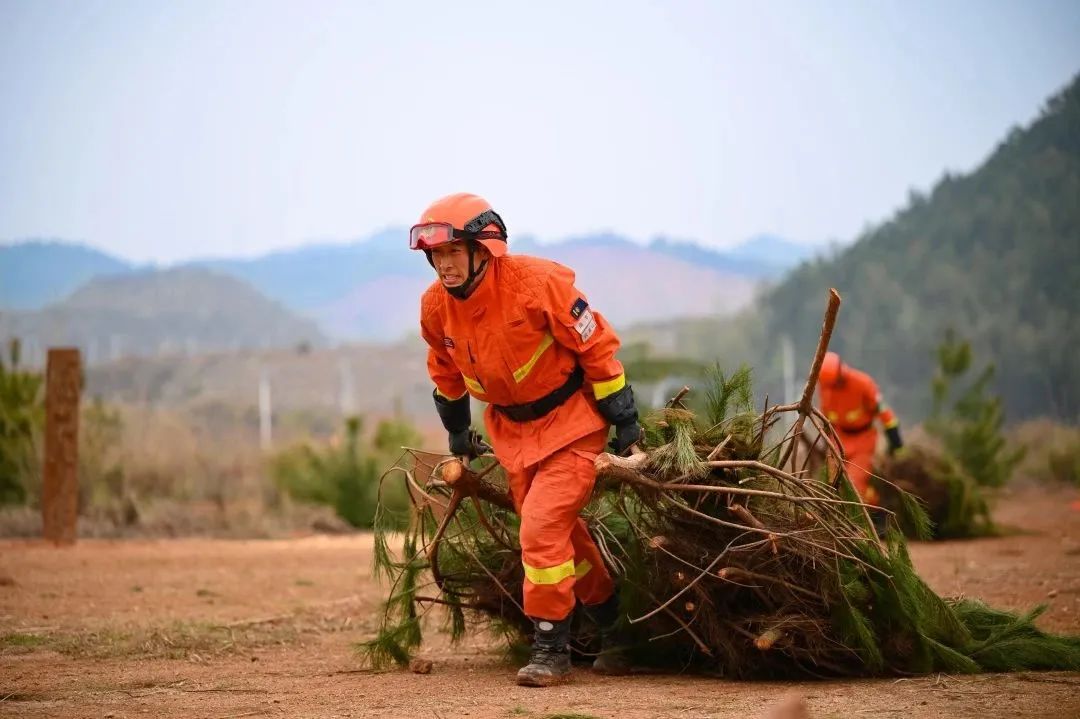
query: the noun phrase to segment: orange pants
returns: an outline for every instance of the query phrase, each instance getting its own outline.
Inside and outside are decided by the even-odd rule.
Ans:
[[[879,495],[870,482],[872,471],[872,466],[878,438],[878,434],[875,428],[871,427],[861,432],[855,433],[847,433],[837,428],[837,433],[843,446],[845,455],[845,468],[850,481],[864,503],[877,506],[879,502]]]
[[[585,604],[600,604],[613,594],[613,581],[579,513],[589,500],[595,481],[594,458],[604,447],[608,432],[606,428],[586,436],[555,452],[536,464],[524,468],[521,472],[509,473],[509,486],[516,510],[520,516],[520,541],[525,572],[524,589],[524,611],[529,617],[556,621],[566,618],[574,608],[575,596]]]

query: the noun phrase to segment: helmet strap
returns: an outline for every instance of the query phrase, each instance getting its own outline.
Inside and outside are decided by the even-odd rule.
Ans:
[[[465,240],[468,254],[469,266],[469,272],[468,276],[464,282],[458,286],[446,288],[449,294],[457,299],[462,300],[468,297],[479,274],[482,273],[487,264],[487,260],[482,261],[479,266],[475,266],[475,252],[477,241],[471,240]]]

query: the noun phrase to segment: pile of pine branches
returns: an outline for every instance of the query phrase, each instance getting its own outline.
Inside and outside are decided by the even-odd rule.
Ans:
[[[895,513],[862,505],[843,471],[843,452],[828,422],[810,402],[839,301],[834,292],[820,343],[801,402],[754,411],[748,370],[728,376],[715,372],[699,413],[686,408],[687,388],[647,422],[643,453],[625,459],[604,454],[597,457],[598,485],[584,515],[617,584],[632,657],[643,668],[704,671],[731,677],[840,676],[1027,669],[1080,669],[1080,638],[1050,636],[1033,626],[1039,610],[1023,616],[997,611],[971,599],[949,600],[937,596],[916,574],[906,549],[903,530],[926,537],[930,521],[915,500],[901,491]],[[504,634],[511,643],[525,639],[531,627],[521,605],[523,575],[515,516],[499,466],[490,458],[474,469],[454,459],[409,450],[383,481],[404,481],[415,505],[398,553],[389,548],[391,522],[376,522],[376,569],[392,583],[380,633],[362,649],[372,664],[405,663],[421,641],[425,616],[432,607],[443,606],[453,639],[485,625]],[[584,612],[577,612],[574,649],[584,656],[595,650],[595,631]],[[802,437],[807,424],[814,427],[828,462],[816,473]],[[879,540],[869,512],[888,512],[886,536]]]
[[[875,464],[875,474],[882,479],[875,481],[883,506],[894,509],[901,500],[902,492],[917,497],[924,508],[930,520],[933,539],[975,538],[997,534],[997,529],[992,520],[987,499],[981,487],[949,455],[925,446],[915,445],[906,447],[896,455],[879,458]]]

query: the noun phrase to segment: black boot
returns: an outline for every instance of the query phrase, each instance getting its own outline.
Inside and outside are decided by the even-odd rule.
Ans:
[[[613,675],[627,674],[630,670],[630,662],[626,652],[627,640],[618,623],[618,595],[614,594],[599,605],[586,605],[585,610],[596,624],[599,630],[601,643],[600,652],[593,663],[593,670],[599,673]]]
[[[570,617],[557,621],[533,619],[535,632],[531,655],[528,664],[519,670],[516,683],[523,686],[540,687],[550,686],[568,681],[570,676],[571,666],[569,643]]]

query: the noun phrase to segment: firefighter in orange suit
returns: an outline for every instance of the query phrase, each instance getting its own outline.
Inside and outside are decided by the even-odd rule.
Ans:
[[[875,420],[880,420],[887,437],[890,455],[903,447],[898,421],[895,415],[882,399],[876,383],[868,374],[844,364],[835,352],[827,352],[819,376],[818,389],[821,409],[836,430],[844,450],[848,477],[864,503],[878,505],[879,497],[870,483],[871,468],[879,434],[874,425]]]
[[[616,428],[611,450],[622,455],[642,437],[633,392],[615,355],[620,344],[616,333],[574,285],[574,272],[552,261],[508,254],[506,225],[486,201],[475,195],[460,193],[433,202],[410,232],[410,248],[424,251],[439,277],[424,293],[421,304],[421,331],[428,348],[428,371],[435,385],[434,400],[453,454],[471,458],[490,449],[471,428],[470,396],[488,403],[483,419],[495,454],[507,474],[514,505],[521,518],[520,539],[524,569],[524,611],[534,621],[534,641],[529,663],[518,672],[517,683],[527,686],[546,686],[566,680],[570,674],[569,623],[577,599],[600,625],[603,648],[593,668],[611,672],[625,668],[614,631],[617,609],[613,581],[579,513],[590,497],[595,481],[594,459],[605,447],[611,424]]]

